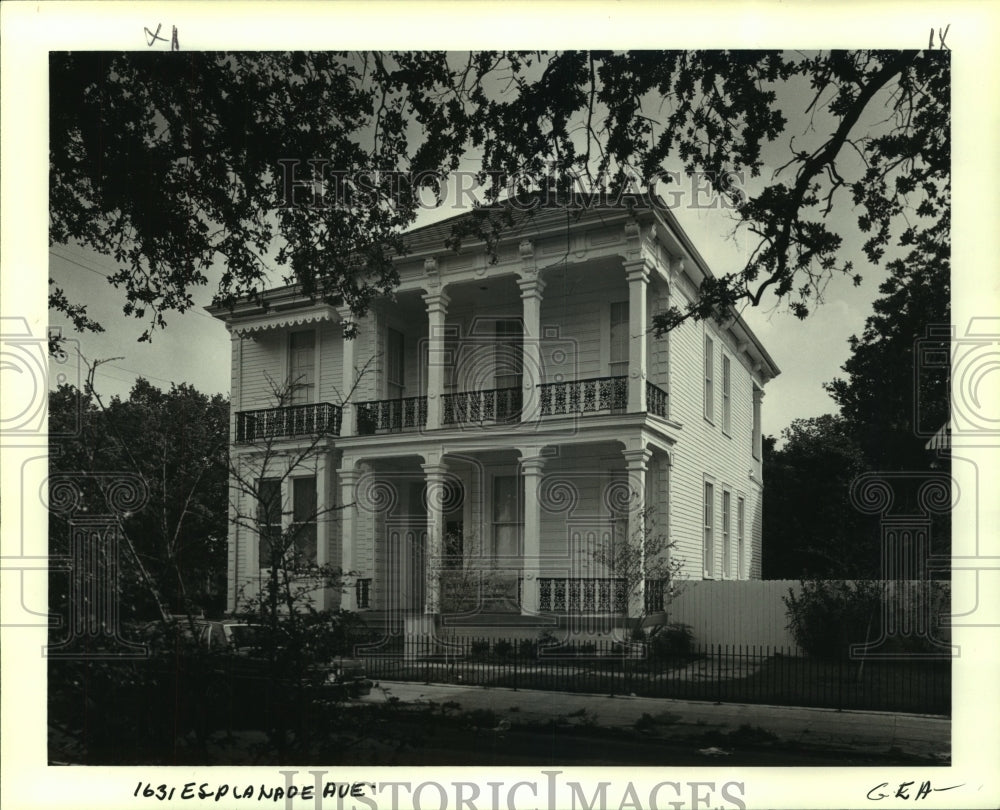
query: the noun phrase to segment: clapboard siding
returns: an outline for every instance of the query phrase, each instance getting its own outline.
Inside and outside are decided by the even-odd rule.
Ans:
[[[731,572],[735,572],[737,497],[742,496],[746,499],[748,553],[747,569],[738,576],[759,576],[761,534],[759,465],[752,455],[753,384],[751,374],[730,338],[722,334],[713,320],[698,323],[686,322],[670,334],[670,361],[671,417],[683,424],[683,439],[675,449],[672,471],[673,483],[672,536],[689,561],[693,561],[701,555],[704,543],[703,502],[705,481],[710,481],[714,486],[712,579],[723,577],[722,507],[724,490],[730,490]],[[704,356],[706,335],[712,338],[714,399],[710,422],[705,416]],[[723,431],[723,411],[722,356],[730,358],[731,380],[731,428],[728,436]],[[698,566],[687,571],[689,576],[700,576],[705,572]]]
[[[240,373],[240,410],[252,410],[275,406],[277,402],[275,387],[279,389],[284,384],[287,373],[287,333],[283,330],[267,330],[242,339],[242,367]]]

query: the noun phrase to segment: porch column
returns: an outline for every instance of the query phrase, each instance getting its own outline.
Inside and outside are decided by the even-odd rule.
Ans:
[[[522,421],[533,421],[538,418],[539,390],[538,386],[543,383],[540,348],[541,335],[540,312],[544,282],[536,277],[519,279],[518,284],[521,290],[524,328],[522,339]]]
[[[444,391],[445,327],[445,320],[448,304],[450,300],[442,286],[423,295],[428,317],[427,387],[427,430],[434,430],[442,427],[442,398]]]
[[[628,413],[646,412],[647,344],[647,291],[651,268],[645,258],[624,263],[629,289],[629,368],[628,391]]]
[[[356,488],[358,476],[355,460],[344,458],[339,471],[341,531],[341,551],[342,585],[341,608],[345,610],[357,610],[357,604],[355,588],[356,579],[355,558],[355,535],[357,527]]]
[[[541,509],[539,495],[545,458],[538,456],[523,456],[520,462],[524,488],[524,529],[522,563],[521,614],[537,614],[539,604],[538,581],[540,574],[540,555]]]
[[[355,388],[355,370],[356,338],[352,339],[343,338],[342,343],[342,384],[341,392],[342,422],[339,436],[346,437],[355,435],[356,427],[356,421],[354,403],[357,399]],[[349,321],[351,314],[348,308],[337,309],[343,323]]]
[[[439,460],[421,464],[425,475],[427,490],[427,527],[428,537],[425,556],[425,614],[436,614],[440,612],[441,603],[440,596],[440,575],[444,550],[444,513],[443,508],[446,497],[445,480],[447,466]]]
[[[645,613],[646,544],[644,514],[646,499],[647,475],[652,454],[649,448],[643,447],[624,451],[629,485],[632,491],[629,502],[626,543],[630,544],[629,551],[624,557],[628,562],[629,570],[614,573],[616,577],[624,578],[626,582],[628,605],[628,617],[633,618],[641,618]],[[619,559],[623,558],[615,555]]]
[[[316,564],[322,568],[330,563],[330,541],[331,537],[330,526],[332,516],[329,506],[329,497],[330,491],[328,452],[322,452],[317,456],[315,481],[316,493],[316,509],[315,513],[316,529]],[[329,586],[324,585],[319,591],[317,599],[319,610],[330,608],[331,595]]]
[[[539,277],[535,263],[532,242],[525,240],[519,247],[523,268],[518,277],[518,285],[521,291],[523,324],[524,328],[522,339],[522,422],[537,420],[539,415],[539,385],[543,382],[540,350],[541,334],[540,314],[544,281]]]

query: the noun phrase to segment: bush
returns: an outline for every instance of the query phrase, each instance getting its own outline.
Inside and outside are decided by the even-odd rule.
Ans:
[[[671,623],[653,627],[649,634],[648,641],[648,648],[650,655],[653,659],[660,660],[677,657],[686,657],[691,655],[694,640],[692,628],[688,625],[681,623]]]
[[[783,597],[789,620],[788,627],[799,646],[810,656],[827,660],[848,659],[851,645],[873,641],[879,637],[884,584],[879,582],[816,581],[802,582],[802,591],[798,596],[790,589],[787,597]]]
[[[489,656],[490,645],[488,641],[472,641],[469,647],[469,656],[470,660],[479,661],[484,660]]]
[[[519,657],[524,660],[533,660],[537,657],[538,645],[536,641],[529,639],[522,639],[519,644]]]
[[[504,640],[497,640],[494,645],[493,650],[494,655],[497,659],[504,660],[511,656],[513,650],[513,646],[510,641]]]

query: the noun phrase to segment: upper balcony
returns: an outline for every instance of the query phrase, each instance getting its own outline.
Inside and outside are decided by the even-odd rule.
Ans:
[[[277,439],[290,439],[305,436],[340,435],[342,420],[342,410],[340,406],[329,403],[317,403],[244,411],[236,413],[236,442],[248,444]]]
[[[311,405],[297,405],[238,412],[236,416],[236,442],[249,444],[264,440],[323,435],[341,436],[342,408],[329,402]],[[628,377],[617,376],[540,384],[537,418],[598,414],[623,414],[628,412]],[[521,387],[509,387],[491,390],[458,392],[444,395],[441,413],[441,428],[457,428],[469,426],[516,424],[530,417],[525,411]],[[409,397],[397,399],[368,401],[356,404],[356,433],[361,436],[422,430],[427,428],[427,397]],[[668,394],[655,384],[646,382],[646,412],[666,418],[668,414]]]
[[[232,313],[216,307],[212,313],[226,321],[234,336],[234,390],[237,394],[236,442],[246,443],[264,439],[324,435],[354,437],[542,421],[643,414],[670,420],[670,370],[701,362],[701,348],[654,338],[651,319],[671,305],[678,291],[696,284],[700,265],[651,213],[638,224],[632,216],[609,219],[603,216],[566,234],[565,225],[506,240],[495,266],[486,266],[475,251],[453,255],[429,250],[427,245],[400,263],[400,284],[393,297],[378,301],[360,321],[350,310],[333,302],[303,301],[292,287],[269,292],[267,305],[247,301]],[[758,388],[778,370],[738,316],[727,327],[737,356],[743,355]],[[316,404],[270,408],[271,379],[293,381],[300,400]],[[344,339],[342,325],[356,322],[356,338]],[[698,351],[693,360],[680,354]]]

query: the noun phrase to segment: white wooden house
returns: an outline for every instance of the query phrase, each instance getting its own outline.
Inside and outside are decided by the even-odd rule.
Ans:
[[[465,244],[458,254],[444,247],[451,220],[416,230],[408,235],[410,254],[397,262],[401,282],[393,298],[377,301],[352,340],[341,336],[349,311],[303,299],[292,286],[267,292],[264,306],[250,301],[211,312],[226,323],[232,342],[232,438],[234,454],[251,471],[265,441],[273,458],[261,477],[281,494],[283,506],[263,521],[301,528],[301,553],[349,573],[345,587],[317,592],[316,605],[394,617],[448,613],[442,594],[443,578],[487,567],[510,585],[501,600],[494,588],[484,609],[523,616],[612,615],[626,610],[615,573],[595,563],[594,548],[636,534],[646,507],[689,578],[744,579],[760,577],[762,500],[760,414],[764,386],[779,370],[752,332],[735,314],[725,322],[688,322],[659,339],[650,334],[653,314],[691,300],[709,269],[668,210],[594,208],[576,218],[559,209],[542,210],[500,243],[497,262],[491,263],[481,244]],[[235,519],[229,537],[229,609],[259,588],[266,567],[255,528]],[[251,502],[234,504],[234,513],[253,514]],[[273,389],[289,388],[279,403]]]

